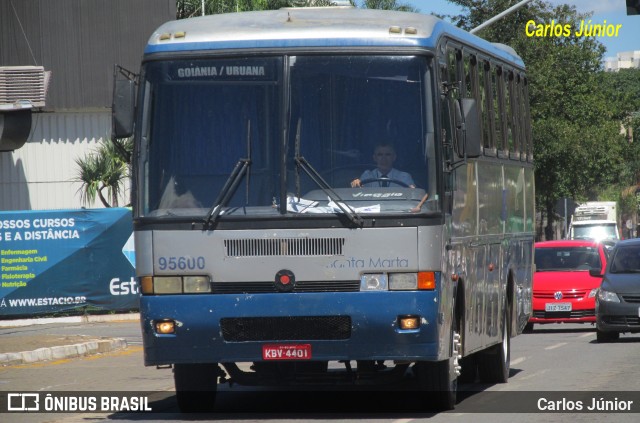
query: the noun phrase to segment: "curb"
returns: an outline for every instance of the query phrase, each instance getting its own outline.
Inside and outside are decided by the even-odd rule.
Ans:
[[[103,322],[110,322],[119,321],[123,322],[130,321],[140,321],[140,313],[127,313],[125,314],[91,315],[75,316],[51,318],[15,319],[17,320],[0,320],[0,327],[18,327],[42,324],[63,323],[80,323]]]
[[[104,353],[127,348],[127,343],[125,339],[121,338],[113,338],[115,339],[99,340],[70,345],[45,348],[41,348],[31,351],[27,351],[15,353],[4,353],[0,354],[0,364],[7,366],[26,364],[30,364],[41,361],[46,361],[87,356],[95,354]]]
[[[112,338],[91,341],[75,344],[42,348],[31,351],[26,351],[14,353],[0,353],[0,366],[9,366],[69,358],[81,357],[124,349],[128,346],[127,341],[122,338]],[[128,313],[124,314],[96,315],[75,316],[54,318],[42,318],[7,320],[0,321],[0,327],[19,327],[43,324],[62,323],[87,323],[110,322],[133,322],[141,320],[139,313]]]

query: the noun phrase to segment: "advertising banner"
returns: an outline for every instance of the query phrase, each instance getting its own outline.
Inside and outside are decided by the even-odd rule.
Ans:
[[[0,319],[9,316],[34,316],[84,308],[88,310],[133,310],[138,308],[138,291],[135,278],[131,210],[124,208],[97,209],[0,212]]]

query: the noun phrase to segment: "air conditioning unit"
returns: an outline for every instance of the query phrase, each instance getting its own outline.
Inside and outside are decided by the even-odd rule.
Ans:
[[[0,111],[40,108],[45,106],[45,100],[50,77],[50,71],[45,71],[43,66],[2,66],[0,69]]]

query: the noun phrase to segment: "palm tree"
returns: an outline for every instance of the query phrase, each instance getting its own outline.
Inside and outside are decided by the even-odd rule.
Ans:
[[[117,207],[119,197],[124,189],[124,184],[129,175],[129,164],[128,160],[133,146],[131,139],[117,141],[119,145],[110,141],[102,143],[95,152],[87,154],[82,158],[76,158],[75,161],[78,166],[78,172],[75,181],[82,183],[79,189],[81,200],[84,204],[93,204],[97,196],[105,207]],[[106,188],[106,198],[104,193]]]

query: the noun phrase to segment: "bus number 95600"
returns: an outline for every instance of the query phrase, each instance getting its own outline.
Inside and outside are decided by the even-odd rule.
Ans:
[[[197,257],[158,257],[158,266],[159,270],[201,270],[205,268],[205,258],[201,256]]]

